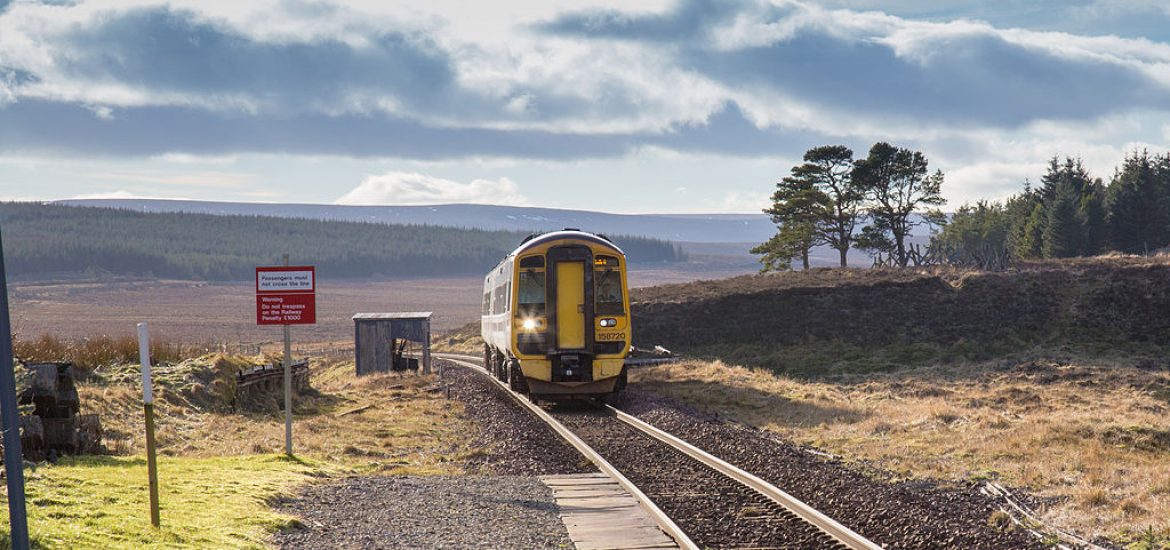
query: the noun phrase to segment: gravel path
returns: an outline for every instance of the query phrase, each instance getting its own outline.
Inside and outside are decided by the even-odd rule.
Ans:
[[[459,399],[476,426],[470,446],[484,450],[471,458],[463,466],[477,475],[445,477],[355,477],[306,487],[297,497],[280,502],[278,508],[301,519],[301,527],[277,534],[275,541],[280,548],[341,548],[345,549],[440,548],[540,549],[572,547],[550,490],[534,476],[543,475],[593,472],[597,469],[535,416],[519,407],[484,376],[457,366],[445,369],[453,399]]]
[[[572,544],[560,519],[550,490],[536,478],[504,476],[453,476],[397,477],[357,477],[309,487],[297,497],[279,502],[278,509],[301,518],[301,527],[279,533],[274,540],[280,548],[393,549],[417,548],[456,549],[474,548],[521,550],[571,548]]]
[[[655,394],[631,387],[624,395],[613,401],[614,405],[711,453],[762,478],[890,550],[954,548],[973,549],[1040,549],[1048,547],[1021,530],[1002,531],[991,528],[988,519],[996,509],[992,501],[969,488],[945,487],[926,481],[892,483],[872,478],[840,462],[815,455],[762,431],[725,421],[712,415],[683,406]]]

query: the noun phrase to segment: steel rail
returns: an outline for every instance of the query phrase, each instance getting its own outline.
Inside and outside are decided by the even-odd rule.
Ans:
[[[489,375],[481,366],[467,360],[470,356],[447,354],[432,354],[436,358],[445,359],[458,365],[478,371],[501,388],[518,402],[550,426],[564,439],[598,467],[603,472],[615,480],[638,501],[641,506],[667,535],[674,539],[681,550],[701,550],[683,530],[645,494],[599,454],[562,424],[538,406],[511,390],[504,383]]]
[[[826,533],[853,550],[882,550],[881,546],[867,539],[817,510],[762,479],[702,450],[695,446],[612,406],[607,404],[605,407],[620,420],[651,437],[670,446],[765,496]]]
[[[618,419],[657,440],[668,445],[775,502],[853,550],[882,550],[882,547],[762,479],[715,456],[673,435],[643,421],[610,405],[604,405],[606,409]],[[469,358],[471,356],[461,356],[450,354],[442,354],[451,361],[455,357]],[[489,376],[501,386],[504,384]],[[514,397],[520,398],[509,390]]]

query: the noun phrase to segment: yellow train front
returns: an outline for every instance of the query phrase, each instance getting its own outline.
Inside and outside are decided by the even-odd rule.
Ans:
[[[625,359],[629,352],[631,335],[625,254],[605,237],[573,229],[567,229],[529,237],[485,276],[481,330],[484,342],[484,365],[491,373],[517,391],[528,392],[532,399],[577,396],[604,396],[623,389],[626,383]]]

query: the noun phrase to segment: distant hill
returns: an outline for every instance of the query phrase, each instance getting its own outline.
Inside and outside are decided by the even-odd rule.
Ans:
[[[88,271],[185,279],[218,280],[249,280],[256,265],[275,265],[286,252],[293,263],[314,263],[323,276],[340,277],[457,275],[483,273],[519,244],[526,233],[417,225],[398,225],[242,215],[233,216],[180,213],[146,213],[120,209],[29,203],[0,203],[5,258],[8,274],[18,278],[44,274]],[[671,262],[686,259],[680,247],[665,240],[609,235],[627,253],[632,263]]]
[[[60,201],[56,204],[119,208],[142,212],[179,212],[209,214],[252,215],[302,218],[306,219],[397,224],[417,224],[485,230],[521,231],[552,230],[570,227],[612,235],[616,234],[638,236],[673,241],[707,243],[730,243],[763,242],[775,234],[775,227],[765,214],[712,214],[690,215],[648,214],[614,214],[588,211],[545,208],[458,204],[426,206],[365,206],[243,203],[144,199],[77,199]]]

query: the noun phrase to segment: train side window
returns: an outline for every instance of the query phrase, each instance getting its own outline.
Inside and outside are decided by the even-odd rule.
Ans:
[[[502,284],[494,289],[493,314],[499,314],[506,311],[505,300],[505,287]]]
[[[594,272],[595,288],[595,312],[599,315],[624,315],[621,272],[613,269],[599,270]]]
[[[490,292],[484,294],[483,298],[482,315],[486,316],[490,314],[491,309],[490,308],[491,296]]]
[[[545,273],[534,269],[527,269],[520,272],[518,284],[518,305],[517,316],[524,316],[529,317],[545,315],[546,296]]]

